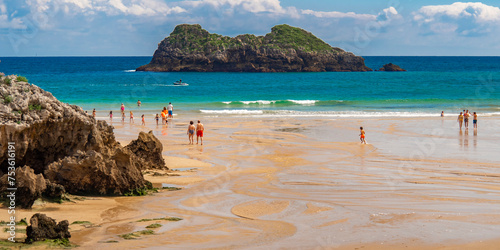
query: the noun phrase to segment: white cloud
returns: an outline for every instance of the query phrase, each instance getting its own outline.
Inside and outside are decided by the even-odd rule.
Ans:
[[[16,12],[16,11],[12,14],[11,14],[9,19],[9,16],[8,10],[6,5],[4,4],[3,0],[0,0],[0,28],[15,29],[22,29],[26,28],[26,26],[22,21],[22,20],[18,18],[14,18],[13,16]]]
[[[320,18],[335,18],[333,19],[349,18],[363,20],[373,20],[386,23],[396,18],[399,18],[400,16],[397,11],[394,7],[390,7],[383,10],[376,15],[372,14],[358,14],[353,12],[349,12],[345,13],[345,12],[332,11],[328,12],[322,11],[307,10],[303,10],[300,12],[304,15],[311,15]]]
[[[0,14],[0,28],[17,29],[25,29],[26,27],[22,21],[18,18],[12,18],[10,21],[9,18],[6,14]]]
[[[305,15],[311,15],[320,18],[349,18],[362,19],[373,20],[377,17],[375,15],[367,14],[357,14],[353,12],[346,12],[348,13],[333,11],[328,12],[322,11],[306,10],[302,10],[301,13]]]
[[[69,3],[73,4],[82,9],[91,8],[92,8],[92,2],[89,0],[63,0],[63,2],[68,3]]]
[[[0,2],[0,13],[3,14],[7,13],[7,9],[4,3],[2,2]]]
[[[204,3],[209,4],[217,8],[218,7],[220,8],[227,5],[234,9],[239,7],[246,11],[254,13],[264,12],[277,13],[284,13],[287,11],[281,5],[279,0],[202,0],[200,1],[193,1],[194,3],[199,5]]]
[[[61,9],[66,13],[73,15],[79,12],[90,14],[104,13],[108,15],[120,15],[120,14],[136,16],[164,16],[173,13],[179,13],[187,11],[179,6],[169,7],[164,1],[158,0],[79,0],[26,0],[26,4],[31,8],[32,12],[47,12],[50,10],[56,12]]]
[[[456,2],[450,5],[433,5],[421,7],[417,12],[413,13],[413,19],[421,28],[423,33],[434,34],[456,33],[465,36],[471,36],[489,33],[494,29],[500,27],[500,8],[488,5],[478,2]]]

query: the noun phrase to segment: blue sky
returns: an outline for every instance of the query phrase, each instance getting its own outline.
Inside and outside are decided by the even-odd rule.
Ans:
[[[342,48],[360,55],[467,56],[500,56],[500,1],[464,2],[432,0],[355,0],[347,1],[329,0],[193,0],[189,1],[171,0],[0,0],[0,56],[151,56],[160,41],[170,33],[178,23],[199,23],[210,32],[231,36],[246,33],[261,35],[269,32],[272,26],[285,23],[308,30],[333,46]]]

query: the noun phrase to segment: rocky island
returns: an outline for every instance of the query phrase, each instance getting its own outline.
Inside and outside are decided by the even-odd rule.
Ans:
[[[264,36],[257,36],[248,34],[231,37],[210,33],[197,24],[193,25],[183,24],[175,27],[173,32],[159,44],[150,63],[136,69],[140,71],[177,72],[182,71],[205,72],[313,72],[336,71],[373,71],[365,65],[363,58],[346,51],[331,46],[307,31],[286,24],[274,26],[270,32]]]

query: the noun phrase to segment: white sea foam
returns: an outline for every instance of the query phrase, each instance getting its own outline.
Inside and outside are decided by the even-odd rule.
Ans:
[[[136,70],[134,69],[130,70],[124,70],[124,72],[136,72]]]
[[[229,110],[225,109],[227,110],[200,110],[200,112],[207,114],[231,114],[248,115],[246,114],[257,115],[265,113],[261,110],[249,110],[243,109],[233,110]]]
[[[276,101],[260,100],[256,100],[258,101],[242,101],[242,103],[246,105],[253,104],[270,105],[268,104],[276,103]]]
[[[296,111],[282,110],[272,111],[273,114],[269,114],[270,116],[293,117],[324,117],[347,118],[372,118],[395,117],[433,117],[440,116],[440,114],[433,113],[411,112],[376,112],[354,111],[347,111],[343,112],[335,111],[314,111],[310,112]]]
[[[297,104],[304,105],[313,105],[317,102],[319,101],[317,100],[287,100],[289,101]]]
[[[319,101],[317,100],[286,100],[281,101],[273,100],[254,100],[250,101],[231,101],[221,102],[228,105],[233,104],[237,104],[252,105],[250,104],[266,105],[275,104],[281,102],[290,102],[294,104],[305,105],[313,105]]]

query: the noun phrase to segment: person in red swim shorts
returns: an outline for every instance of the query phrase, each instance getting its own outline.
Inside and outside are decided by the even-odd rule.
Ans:
[[[197,144],[198,144],[198,140],[201,139],[201,145],[203,145],[203,139],[204,125],[200,122],[202,121],[198,120],[198,123],[196,127],[197,140]]]

